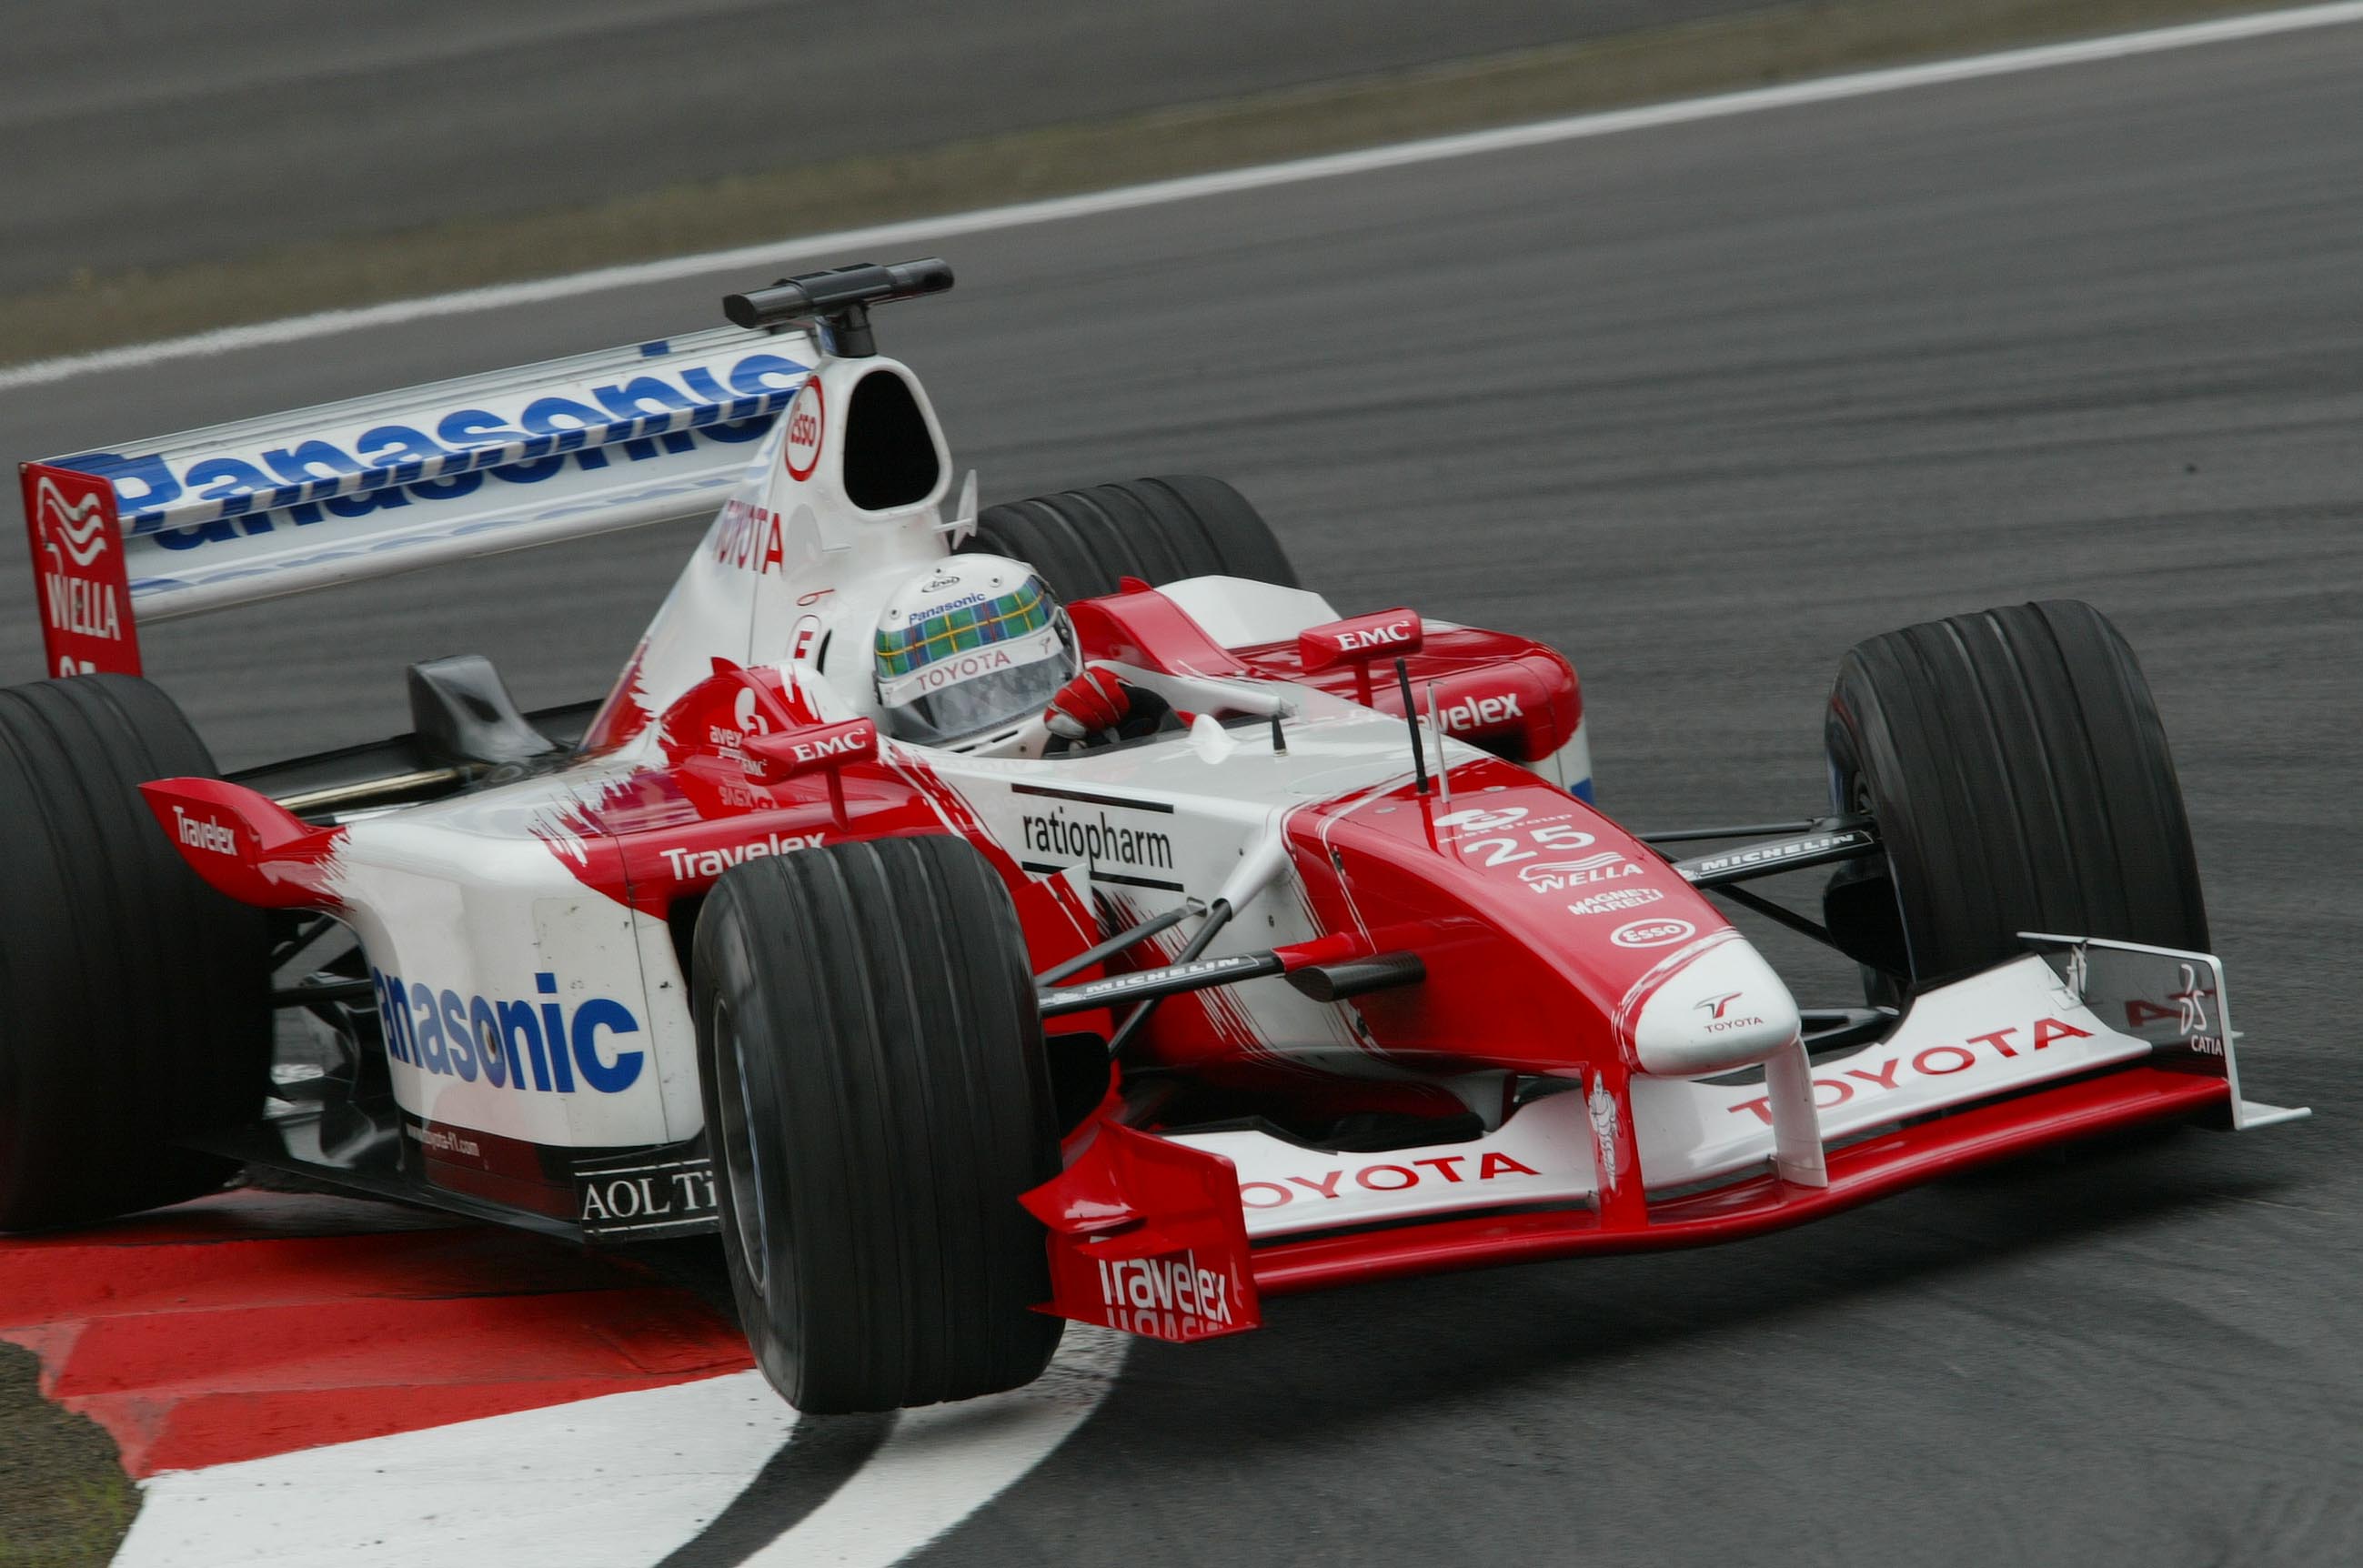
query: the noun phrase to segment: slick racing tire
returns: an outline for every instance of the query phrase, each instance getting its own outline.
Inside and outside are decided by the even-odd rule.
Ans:
[[[980,853],[954,837],[930,836],[844,844],[745,862],[722,876],[702,909],[694,939],[693,992],[701,1084],[727,1264],[741,1319],[766,1378],[796,1408],[812,1414],[880,1410],[969,1397],[1024,1385],[1040,1373],[1060,1339],[1061,1320],[1030,1310],[1050,1297],[1045,1232],[1018,1197],[1059,1172],[1058,1132],[1026,949],[1009,895]]]
[[[189,869],[148,811],[136,785],[162,777],[215,774],[209,752],[168,695],[141,679],[97,674],[0,690],[0,862],[8,877],[0,906],[0,1231],[82,1224],[200,1195],[221,1185],[234,1165],[174,1146],[177,1140],[231,1126],[261,1112],[272,1039],[266,916],[216,894]]]
[[[1825,732],[1836,809],[1872,816],[1885,849],[1885,865],[1851,868],[1832,880],[1824,906],[1833,934],[1866,968],[1873,1001],[1893,1001],[2022,952],[2017,932],[2035,930],[2116,939],[2183,950],[2208,951],[2209,930],[2184,804],[2155,702],[2133,652],[2105,616],[2080,601],[2054,601],[2003,607],[1907,628],[1860,642],[1844,657],[1830,701]]]
[[[987,507],[960,550],[997,554],[1030,563],[1056,595],[1065,602],[1116,593],[1122,577],[1134,576],[1154,586],[1190,577],[1215,574],[1247,578],[1288,587],[1300,586],[1296,573],[1267,523],[1251,504],[1224,481],[1196,476],[1166,476],[1097,486]]]

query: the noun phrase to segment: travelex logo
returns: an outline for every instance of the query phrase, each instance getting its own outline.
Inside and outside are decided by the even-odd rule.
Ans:
[[[394,1059],[429,1073],[521,1091],[571,1093],[580,1085],[600,1094],[618,1094],[631,1087],[642,1074],[646,1054],[638,1050],[618,1050],[600,1034],[620,1037],[638,1034],[640,1026],[631,1011],[612,998],[593,996],[574,1004],[571,1019],[558,997],[555,974],[536,973],[537,998],[513,1000],[471,996],[422,984],[407,984],[401,978],[372,968],[381,1023],[388,1051]]]
[[[176,550],[275,531],[277,511],[297,526],[411,506],[458,500],[476,494],[489,478],[523,486],[554,478],[571,462],[585,471],[693,451],[701,442],[743,443],[760,440],[811,369],[781,354],[749,353],[727,364],[670,367],[535,397],[513,412],[469,406],[410,423],[383,422],[340,441],[318,435],[248,454],[215,452],[181,457],[182,468],[162,454],[87,453],[58,460],[54,465],[105,477],[116,485],[125,530]],[[216,503],[218,514],[169,528],[168,512],[194,503]]]

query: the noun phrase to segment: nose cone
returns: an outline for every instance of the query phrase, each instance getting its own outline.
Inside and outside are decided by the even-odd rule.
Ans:
[[[1632,1041],[1639,1069],[1652,1075],[1684,1077],[1726,1072],[1762,1062],[1799,1035],[1801,1022],[1796,1004],[1781,981],[1750,945],[1736,938],[1710,947],[1662,982],[1646,1000],[1632,1022]]]

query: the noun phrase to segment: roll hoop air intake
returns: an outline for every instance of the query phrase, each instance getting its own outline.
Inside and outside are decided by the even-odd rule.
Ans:
[[[767,328],[804,320],[820,321],[828,328],[830,351],[841,358],[869,357],[878,352],[868,316],[872,305],[948,291],[955,281],[949,264],[941,258],[924,258],[897,263],[861,263],[782,279],[767,288],[726,296],[722,306],[728,320],[744,328]]]

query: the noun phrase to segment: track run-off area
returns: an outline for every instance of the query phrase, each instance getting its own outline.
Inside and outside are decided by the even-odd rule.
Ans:
[[[1306,580],[1348,613],[1394,604],[1553,640],[1582,673],[1603,806],[1636,826],[1787,817],[1822,805],[1821,708],[1840,654],[1858,638],[1931,617],[2036,597],[2086,597],[2115,618],[2142,657],[2175,747],[2255,1096],[2316,1108],[2312,1121],[2242,1138],[2199,1134],[1931,1187],[1791,1233],[1713,1251],[1570,1262],[1287,1300],[1258,1333],[1186,1348],[1072,1336],[1057,1378],[1004,1404],[863,1422],[798,1422],[744,1373],[640,1388],[584,1404],[388,1435],[283,1459],[285,1478],[231,1497],[191,1471],[153,1481],[130,1561],[340,1562],[496,1552],[502,1562],[1337,1562],[1875,1563],[2344,1563],[2363,1560],[2362,1151],[2352,1055],[2363,658],[2363,31],[2349,6],[2281,30],[2228,26],[2179,48],[2119,49],[1704,113],[1639,112],[1607,133],[1495,138],[1445,157],[1342,159],[1314,173],[878,234],[481,300],[0,378],[0,435],[27,458],[708,325],[719,294],[798,268],[941,250],[960,275],[952,295],[881,313],[881,344],[918,372],[988,501],[1145,473],[1203,471],[1232,480],[1270,517]],[[231,767],[404,728],[403,664],[448,652],[489,654],[528,707],[603,690],[696,536],[679,528],[524,554],[143,631],[149,663]],[[1773,928],[1749,925],[1807,1004],[1855,1001],[1851,975]],[[25,679],[39,670],[32,615],[0,622],[0,660]],[[437,1503],[372,1515],[373,1485]],[[0,603],[30,604],[23,566],[9,565]]]

